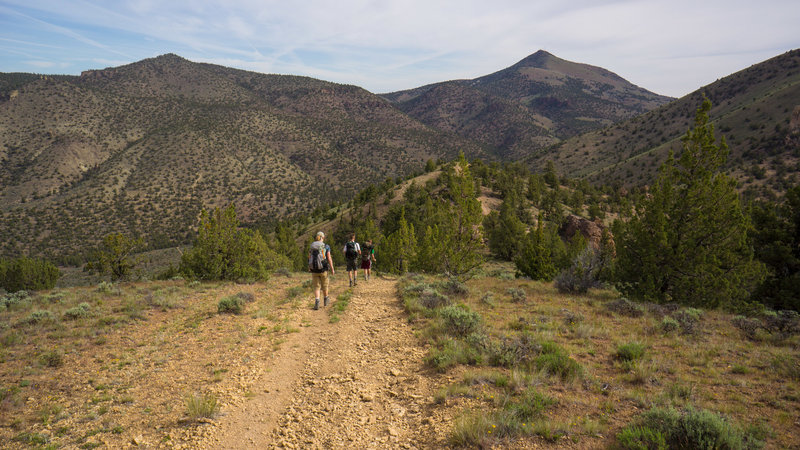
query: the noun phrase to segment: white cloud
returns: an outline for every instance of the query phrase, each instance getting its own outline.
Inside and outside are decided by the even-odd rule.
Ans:
[[[20,51],[44,60],[84,61],[94,59],[132,61],[170,51],[192,59],[271,73],[292,73],[359,85],[376,92],[402,89],[454,78],[472,78],[502,69],[541,48],[563,58],[604,67],[649,90],[676,96],[685,94],[710,81],[800,45],[796,24],[800,22],[800,4],[794,0],[774,0],[758,3],[740,0],[625,0],[589,1],[533,0],[391,1],[357,0],[288,2],[275,0],[118,1],[5,0],[0,9],[0,40],[29,42],[14,51],[0,47],[0,62],[22,61]],[[44,46],[70,45],[64,52],[47,51]],[[72,66],[74,72],[92,68]],[[24,19],[12,22],[11,16]]]

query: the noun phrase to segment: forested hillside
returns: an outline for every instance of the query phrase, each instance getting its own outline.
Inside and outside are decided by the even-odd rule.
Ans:
[[[597,183],[631,186],[649,184],[654,180],[657,169],[666,158],[669,151],[680,150],[681,138],[690,127],[697,107],[705,96],[712,101],[710,116],[718,134],[726,137],[730,150],[727,167],[741,184],[741,189],[748,189],[755,195],[771,196],[770,192],[783,192],[798,182],[797,165],[800,149],[800,50],[793,50],[721,79],[669,104],[628,120],[572,138],[528,159],[532,166],[541,170],[550,161],[554,162],[557,170],[572,177],[584,178]]]

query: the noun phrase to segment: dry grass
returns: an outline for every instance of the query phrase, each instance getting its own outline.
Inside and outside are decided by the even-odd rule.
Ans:
[[[294,318],[296,309],[304,306],[304,299],[297,298],[287,301],[287,291],[297,283],[297,278],[275,277],[265,285],[203,284],[171,281],[71,288],[33,295],[27,304],[0,311],[0,441],[21,444],[46,440],[48,445],[89,448],[102,441],[113,447],[125,447],[136,435],[143,435],[146,442],[157,443],[166,438],[187,419],[213,416],[222,404],[247,395],[246,381],[257,376],[264,367],[247,362],[273,352],[291,331],[302,325]],[[221,298],[243,298],[248,306],[241,315],[216,314]],[[29,318],[33,311],[50,311],[51,319],[32,322]]]
[[[561,442],[564,446],[604,447],[614,443],[614,436],[639,413],[652,407],[694,407],[722,413],[741,426],[768,430],[767,447],[785,448],[796,444],[800,438],[795,411],[800,411],[800,381],[797,376],[800,360],[798,336],[778,342],[763,340],[759,342],[744,340],[732,323],[733,316],[719,311],[704,311],[691,333],[662,330],[662,318],[646,307],[642,316],[636,317],[611,312],[606,306],[618,297],[613,291],[594,290],[583,296],[562,295],[549,283],[478,276],[467,283],[471,294],[463,303],[480,314],[487,333],[508,334],[526,332],[554,342],[568,351],[584,370],[582,381],[567,381],[539,374],[527,375],[525,386],[535,385],[542,393],[558,400],[557,405],[549,407],[545,416],[565,435],[546,438],[543,434],[517,435],[528,444]],[[456,425],[454,442],[459,442],[475,431],[468,428],[475,420],[463,418],[464,410],[476,407],[475,395],[455,395],[440,403],[450,417],[462,417]],[[442,385],[449,386],[454,376],[466,372],[471,379],[521,378],[519,371],[505,368],[492,368],[499,373],[476,375],[474,367],[456,366],[443,374]],[[473,383],[470,389],[497,396],[509,389],[490,382]],[[510,289],[524,290],[528,299],[526,303],[515,302],[505,293]],[[490,441],[503,446],[527,446],[511,437]],[[485,302],[486,294],[491,293],[492,302]]]

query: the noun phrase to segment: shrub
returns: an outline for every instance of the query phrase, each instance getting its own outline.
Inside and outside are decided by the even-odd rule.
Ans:
[[[660,431],[655,431],[648,427],[630,426],[622,429],[617,437],[622,449],[631,450],[668,450],[666,440]]]
[[[31,312],[29,316],[23,320],[24,323],[29,324],[39,324],[45,322],[51,322],[55,320],[55,317],[51,311],[47,310],[36,310]]]
[[[755,318],[750,318],[743,316],[736,316],[732,319],[732,323],[736,328],[740,330],[743,335],[749,339],[754,340],[757,338],[757,331],[763,327],[762,322]]]
[[[289,278],[292,276],[291,270],[287,267],[279,267],[273,272],[277,275],[281,275],[286,277]]]
[[[629,343],[618,345],[615,355],[616,358],[622,361],[635,361],[643,357],[646,349],[645,345],[641,343],[637,342],[631,342]]]
[[[64,356],[62,352],[57,350],[51,350],[41,354],[39,358],[40,363],[44,366],[54,368],[59,367],[63,365],[63,358]]]
[[[630,301],[627,298],[621,297],[617,299],[606,303],[606,309],[614,313],[629,317],[641,317],[644,313],[644,309],[639,305]]]
[[[447,306],[439,309],[439,316],[444,332],[456,337],[465,337],[479,329],[481,322],[480,314],[474,311],[470,311],[457,306]]]
[[[463,283],[454,278],[449,278],[448,280],[443,282],[439,284],[439,287],[444,294],[450,296],[454,296],[464,298],[468,296],[470,292],[468,287]]]
[[[520,288],[508,288],[506,291],[508,295],[510,295],[512,301],[516,303],[523,303],[527,302],[527,295],[524,289]]]
[[[764,319],[764,327],[769,331],[778,335],[779,337],[784,339],[796,334],[800,333],[800,312],[789,310],[783,310],[772,314],[766,315]]]
[[[779,374],[789,379],[796,381],[800,381],[800,356],[784,355],[774,356],[771,363],[772,368]]]
[[[573,326],[580,323],[584,321],[585,317],[580,312],[574,313],[566,309],[561,309],[564,314],[563,321],[565,325],[569,326]]]
[[[674,331],[678,329],[680,325],[674,318],[670,317],[663,317],[661,323],[661,328],[665,333],[669,333]]]
[[[684,308],[674,313],[672,316],[679,324],[684,334],[693,334],[697,332],[697,325],[699,324],[702,313],[699,309],[693,308]]]
[[[11,293],[23,290],[41,290],[52,289],[55,285],[60,275],[58,268],[48,261],[25,257],[21,257],[16,259],[10,259],[0,260],[0,287]]]
[[[714,449],[737,449],[758,448],[764,443],[759,440],[757,435],[744,433],[738,427],[716,413],[700,409],[688,408],[684,411],[680,412],[672,408],[654,408],[640,415],[634,422],[623,429],[617,436],[621,443],[630,445],[623,448],[691,448]],[[635,431],[636,428],[649,431]]]
[[[529,422],[533,419],[541,418],[548,407],[556,403],[556,400],[540,393],[532,388],[528,388],[521,396],[520,400],[509,403],[505,409],[510,412],[517,421],[525,422]]]
[[[573,260],[572,265],[568,268],[563,270],[555,279],[555,285],[559,292],[565,293],[580,294],[585,293],[591,288],[601,287],[600,274],[604,264],[599,251],[590,246],[585,249]]]
[[[493,292],[486,292],[480,299],[481,303],[490,307],[494,307],[495,305]]]
[[[64,312],[64,317],[70,319],[76,319],[88,317],[90,314],[90,306],[87,302],[82,302],[77,306],[69,309]]]
[[[245,302],[242,298],[235,295],[233,295],[221,299],[218,304],[218,313],[223,314],[221,313],[240,314],[243,312]]]
[[[0,308],[6,307],[10,310],[16,309],[30,304],[30,296],[28,292],[23,290],[8,294],[1,298],[0,299]]]
[[[452,303],[451,299],[434,289],[425,289],[419,296],[419,303],[426,308],[433,309],[449,305]]]
[[[236,298],[237,297],[241,299],[243,303],[252,303],[255,301],[255,297],[253,293],[247,292],[240,292],[236,294]]]
[[[483,361],[483,357],[479,349],[461,340],[451,338],[441,339],[436,347],[431,350],[429,354],[425,359],[426,362],[438,371],[443,372],[457,364],[474,365]]]
[[[498,341],[490,341],[486,344],[488,353],[489,363],[492,365],[512,368],[518,365],[532,363],[536,356],[540,355],[542,347],[536,339],[529,333],[521,333],[512,337],[504,336]]]
[[[212,418],[219,410],[219,405],[215,396],[208,394],[203,395],[190,395],[186,400],[187,416],[192,419],[207,418]]]
[[[104,281],[99,283],[96,290],[101,293],[108,295],[116,294],[119,295],[120,291],[113,283]]]
[[[558,376],[564,381],[571,381],[582,376],[583,370],[579,363],[570,357],[564,350],[559,347],[555,350],[544,352],[539,356],[534,361],[537,368],[549,375]]]

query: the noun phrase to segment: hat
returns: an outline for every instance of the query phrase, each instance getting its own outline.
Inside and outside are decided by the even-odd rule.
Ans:
[[[325,236],[324,232],[320,231],[319,230],[316,234],[316,237],[319,238],[324,238]]]

